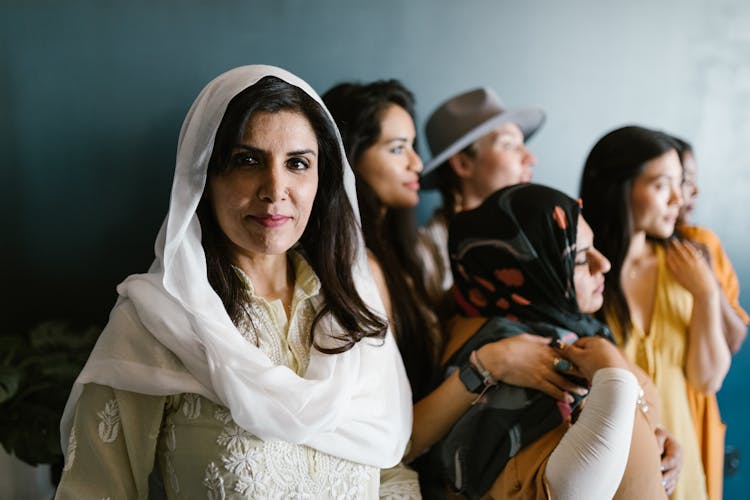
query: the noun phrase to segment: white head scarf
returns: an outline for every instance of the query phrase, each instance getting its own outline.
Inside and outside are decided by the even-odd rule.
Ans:
[[[236,68],[217,77],[204,88],[186,115],[180,134],[169,211],[155,242],[156,258],[148,273],[130,276],[117,287],[120,299],[110,315],[110,319],[72,391],[61,422],[62,440],[65,451],[76,406],[84,384],[91,382],[150,395],[167,395],[188,392],[198,393],[229,408],[236,423],[262,439],[277,439],[306,445],[338,457],[378,467],[389,467],[400,461],[411,430],[411,393],[398,350],[389,331],[384,341],[364,339],[342,354],[328,355],[311,348],[309,365],[303,378],[284,366],[275,366],[265,354],[241,336],[209,282],[196,209],[203,193],[216,130],[233,96],[270,74],[302,89],[326,109],[318,95],[306,82],[277,67],[256,65]],[[358,253],[352,275],[362,299],[373,310],[385,315],[367,264],[362,237],[357,238]],[[330,316],[320,321],[312,334],[317,344],[330,346],[332,335],[344,333]],[[354,178],[337,132],[346,192],[359,221]],[[149,332],[135,326],[134,316]],[[174,361],[175,355],[187,371]]]

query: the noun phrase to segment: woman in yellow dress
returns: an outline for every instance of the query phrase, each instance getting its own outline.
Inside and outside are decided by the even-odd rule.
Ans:
[[[706,485],[696,433],[687,398],[687,383],[705,393],[714,393],[719,390],[730,365],[730,353],[722,332],[719,287],[708,265],[694,246],[678,241],[670,241],[681,205],[682,168],[673,140],[665,133],[635,126],[628,126],[611,131],[597,142],[586,160],[581,185],[584,214],[596,235],[595,244],[612,263],[612,271],[606,275],[605,306],[598,314],[608,322],[627,356],[651,376],[661,396],[663,425],[674,434],[682,446],[684,455],[683,469],[671,499],[706,499]]]

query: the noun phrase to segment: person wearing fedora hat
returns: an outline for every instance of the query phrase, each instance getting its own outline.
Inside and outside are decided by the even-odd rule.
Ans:
[[[431,254],[429,275],[431,287],[446,292],[453,283],[447,249],[448,224],[456,213],[477,207],[493,192],[506,186],[531,181],[535,158],[525,143],[545,122],[545,112],[535,107],[508,109],[490,87],[480,87],[456,95],[443,102],[428,118],[425,131],[433,158],[424,168],[421,183],[423,189],[440,189],[443,203],[423,229],[435,246],[424,252]]]

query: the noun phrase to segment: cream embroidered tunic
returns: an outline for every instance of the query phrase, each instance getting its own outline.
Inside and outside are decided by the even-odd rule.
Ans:
[[[378,499],[379,472],[377,468],[344,460],[305,446],[277,440],[263,441],[238,426],[226,408],[196,394],[153,396],[118,390],[92,383],[86,385],[78,405],[68,448],[68,456],[56,499],[144,499],[148,497],[148,477],[156,463],[163,482],[167,498],[215,500],[237,498],[270,499],[295,498]],[[303,257],[290,252],[295,271],[296,281],[289,320],[281,301],[268,301],[253,294],[252,284],[245,278],[249,290],[248,317],[239,329],[247,340],[256,344],[275,364],[287,366],[302,376],[308,364],[311,345],[309,334],[315,313],[311,299],[320,293],[319,281]]]

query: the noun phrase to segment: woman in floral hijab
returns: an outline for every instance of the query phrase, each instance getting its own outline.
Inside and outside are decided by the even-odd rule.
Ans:
[[[640,385],[648,383],[644,376],[640,382],[614,344],[608,327],[588,315],[601,307],[604,276],[610,264],[593,246],[593,233],[581,216],[579,203],[555,189],[529,184],[507,187],[493,194],[479,208],[458,214],[450,229],[450,248],[457,300],[465,316],[481,316],[489,319],[448,358],[447,373],[460,369],[463,380],[479,379],[477,400],[436,449],[452,487],[475,499],[487,494],[494,498],[605,498],[618,497],[665,498],[660,469],[660,450],[653,432],[658,416],[645,400]],[[485,367],[477,351],[484,344],[525,332],[550,338],[560,354],[554,363],[559,371],[591,388],[584,406],[581,397],[575,397],[570,404],[557,401],[536,390],[505,384],[492,377],[492,367]]]

